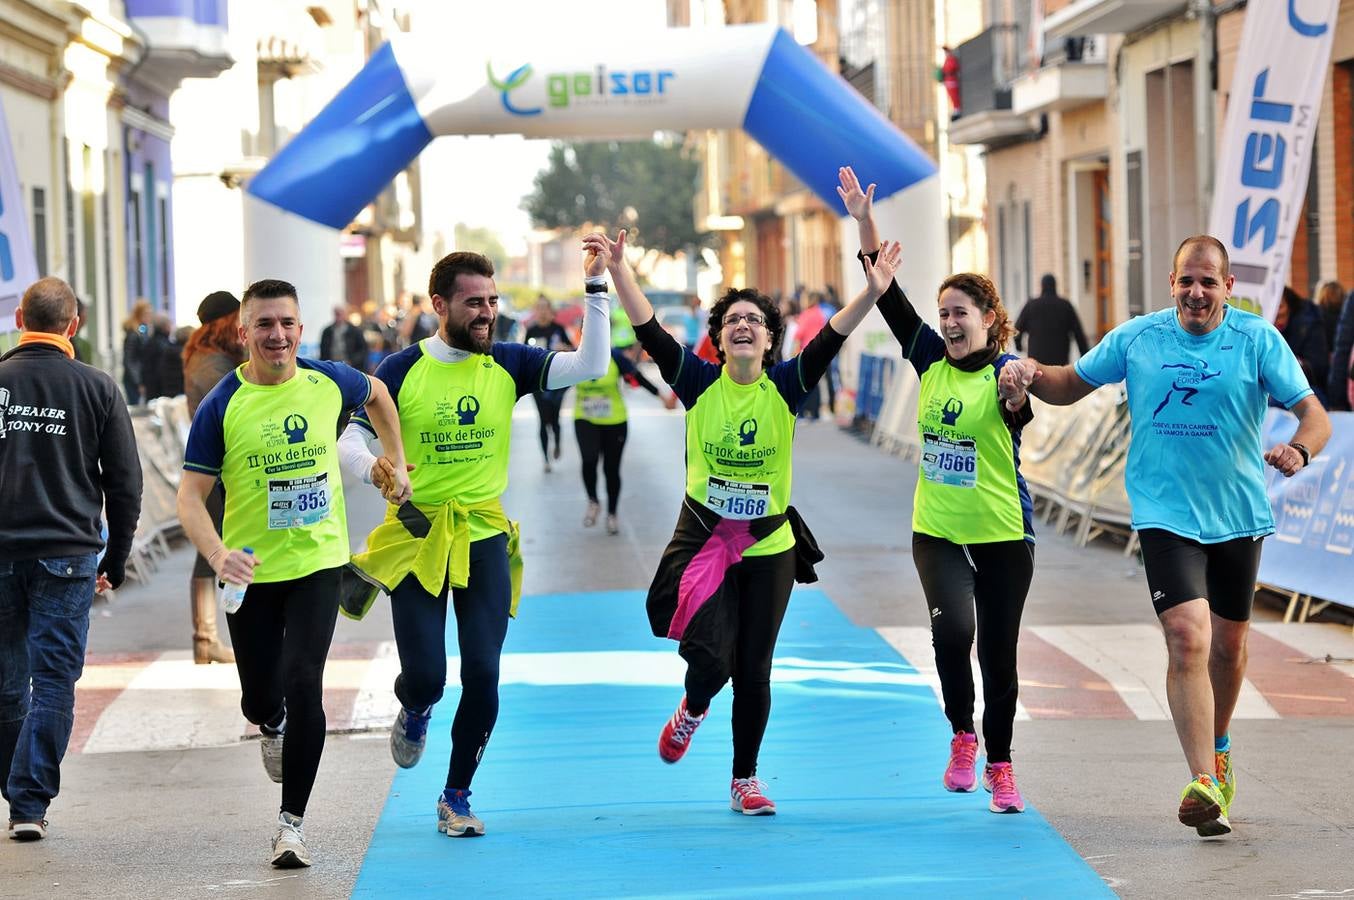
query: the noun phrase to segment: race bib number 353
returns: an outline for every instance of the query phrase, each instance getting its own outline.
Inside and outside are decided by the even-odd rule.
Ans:
[[[927,481],[963,488],[975,488],[977,483],[977,453],[975,441],[964,439],[951,441],[931,433],[924,433],[921,466],[922,475]]]
[[[707,484],[707,507],[728,519],[748,520],[767,516],[770,500],[770,489],[769,484],[732,481],[710,475]]]
[[[268,529],[274,530],[313,525],[325,520],[330,515],[331,497],[326,472],[317,475],[291,479],[270,479],[268,483]]]

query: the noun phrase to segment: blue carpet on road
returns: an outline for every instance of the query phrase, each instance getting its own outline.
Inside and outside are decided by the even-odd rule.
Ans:
[[[445,780],[457,676],[435,713],[425,757],[417,768],[397,773],[355,887],[354,897],[428,896],[707,897],[818,895],[840,897],[1112,896],[1097,876],[1031,806],[1023,816],[989,814],[987,793],[947,794],[939,784],[950,732],[932,694],[903,659],[872,630],[856,627],[819,590],[794,593],[777,650],[772,713],[758,772],[779,809],[775,817],[743,817],[727,808],[731,754],[728,687],[717,697],[685,760],[668,767],[656,756],[656,736],[682,694],[673,643],[649,636],[641,591],[525,597],[509,633],[499,722],[474,784],[473,808],[486,823],[486,837],[450,840],[437,832],[434,806]],[[455,652],[454,624],[447,645]]]

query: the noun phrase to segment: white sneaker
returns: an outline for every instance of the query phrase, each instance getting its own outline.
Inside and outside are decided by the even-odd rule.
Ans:
[[[312,863],[310,854],[305,844],[302,829],[302,819],[286,813],[280,813],[277,834],[272,840],[272,850],[271,865],[280,868],[290,868],[309,867]]]

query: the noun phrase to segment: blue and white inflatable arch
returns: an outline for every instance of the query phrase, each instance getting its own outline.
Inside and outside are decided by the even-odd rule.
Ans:
[[[338,248],[340,231],[436,136],[515,133],[529,137],[590,138],[644,137],[658,130],[742,128],[824,201],[844,215],[836,190],[838,166],[851,163],[864,183],[876,182],[876,216],[884,237],[904,242],[905,270],[899,281],[919,296],[928,296],[946,273],[937,166],[911,140],[783,30],[765,24],[708,29],[670,29],[648,40],[580,54],[578,44],[534,52],[528,59],[470,58],[448,53],[447,46],[406,38],[380,48],[358,75],[248,184],[246,206],[246,276],[287,278],[299,286],[305,322],[324,322],[332,302],[343,294]],[[854,221],[843,217],[843,271],[850,284],[861,284]]]

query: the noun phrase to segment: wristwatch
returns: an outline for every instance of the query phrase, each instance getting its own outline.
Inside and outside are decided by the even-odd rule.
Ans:
[[[1303,443],[1291,442],[1288,445],[1297,450],[1302,457],[1304,467],[1310,466],[1311,452]]]
[[[585,293],[591,294],[598,293],[607,293],[609,288],[606,281],[599,281],[585,283]]]

